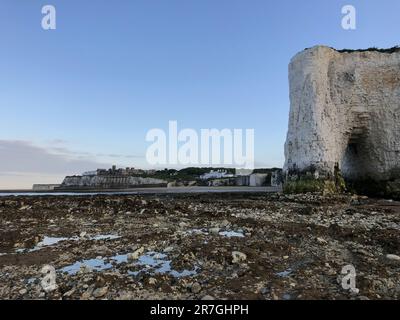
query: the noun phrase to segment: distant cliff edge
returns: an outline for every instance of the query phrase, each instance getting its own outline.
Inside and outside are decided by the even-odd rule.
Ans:
[[[58,189],[125,189],[130,188],[151,186],[152,187],[166,187],[168,182],[166,180],[151,178],[144,177],[126,176],[105,176],[91,175],[89,176],[66,176],[62,183]]]

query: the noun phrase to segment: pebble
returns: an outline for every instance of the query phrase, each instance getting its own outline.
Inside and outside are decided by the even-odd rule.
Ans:
[[[88,300],[91,296],[91,295],[90,291],[86,291],[81,295],[80,299],[83,300]]]
[[[92,295],[94,295],[92,296],[96,298],[100,298],[104,296],[105,296],[108,291],[108,287],[101,287],[103,288],[98,288],[94,290]]]
[[[360,291],[358,288],[352,288],[349,290],[352,295],[358,295]]]
[[[91,273],[93,271],[91,267],[88,266],[83,264],[83,265],[80,266],[78,273],[81,274]]]
[[[210,234],[218,235],[220,230],[221,229],[216,227],[214,228],[210,228],[209,231]]]
[[[246,254],[243,253],[238,251],[233,251],[232,254],[232,259],[233,257],[232,263],[236,264],[242,262],[246,261],[247,257]]]
[[[226,227],[230,224],[228,220],[224,219],[226,220],[224,220],[221,222],[221,226]]]
[[[75,291],[74,287],[73,289],[72,289],[68,291],[63,294],[64,297],[70,297]]]
[[[139,258],[144,252],[144,247],[142,247],[138,249],[132,253],[129,253],[127,256],[128,260],[132,260],[131,261],[139,259]]]
[[[81,232],[79,236],[81,237],[79,238],[82,238],[86,237],[87,233],[88,232]]]
[[[260,293],[264,295],[269,294],[271,290],[269,290],[271,289],[267,287],[263,287],[262,289],[261,287]]]
[[[400,262],[400,256],[392,254],[388,254],[387,256],[386,254],[386,258],[391,261]]]
[[[22,289],[20,290],[19,291],[20,296],[21,295],[25,295],[27,293],[27,289]]]
[[[202,290],[201,285],[197,282],[193,284],[192,284],[191,288],[191,292],[196,294],[200,292]]]

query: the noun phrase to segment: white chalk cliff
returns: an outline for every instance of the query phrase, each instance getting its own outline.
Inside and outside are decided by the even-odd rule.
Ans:
[[[151,178],[130,176],[102,176],[93,175],[89,176],[66,176],[60,187],[65,189],[84,188],[125,188],[145,186],[151,186],[166,185],[168,182],[164,180]]]
[[[289,173],[299,173],[311,170],[317,176],[333,175],[337,163],[344,177],[351,180],[370,178],[380,180],[390,179],[399,174],[400,162],[400,50],[382,51],[374,50],[341,52],[325,46],[317,46],[297,54],[292,60],[289,67],[290,99],[291,103],[288,134],[285,146],[285,160],[284,172]]]

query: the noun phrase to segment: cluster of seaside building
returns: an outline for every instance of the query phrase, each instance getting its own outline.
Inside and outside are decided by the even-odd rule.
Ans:
[[[126,168],[119,168],[113,166],[109,169],[98,169],[94,171],[85,172],[81,175],[69,176],[65,177],[61,184],[36,184],[32,187],[34,191],[97,189],[125,189],[139,187],[163,187],[198,186],[250,186],[254,187],[263,186],[279,186],[281,182],[281,169],[268,170],[264,173],[250,172],[242,173],[239,171],[235,172],[222,169],[210,171],[200,175],[193,175],[182,178],[179,177],[179,171],[166,175],[167,169],[159,171],[155,170],[145,170],[128,167]]]
[[[134,168],[135,167],[118,168],[114,165],[109,169],[98,169],[95,171],[91,171],[85,172],[81,175],[84,176],[95,176],[93,175],[102,176],[126,176],[147,175],[153,175],[158,171],[154,170],[146,170]]]
[[[219,170],[215,171],[213,170],[200,176],[200,179],[207,182],[209,186],[249,186],[253,187],[268,186],[279,186],[281,183],[282,172],[279,168],[266,173],[256,173],[252,172],[240,173],[234,173],[236,174],[229,173],[225,170]]]

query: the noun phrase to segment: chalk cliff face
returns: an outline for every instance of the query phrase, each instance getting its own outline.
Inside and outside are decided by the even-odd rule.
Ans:
[[[317,46],[297,54],[292,60],[289,66],[290,98],[291,103],[288,134],[285,146],[285,163],[284,170],[286,174],[311,172],[317,177],[333,176],[336,163],[345,178],[351,180],[366,179],[383,180],[399,178],[400,160],[400,50],[393,50],[392,52],[366,51],[340,52],[325,46]]]
[[[130,176],[123,177],[119,176],[70,176],[66,177],[60,187],[64,189],[85,188],[97,188],[102,189],[111,188],[109,189],[118,188],[125,188],[145,186],[159,186],[166,185],[167,181],[159,179],[138,177]]]

